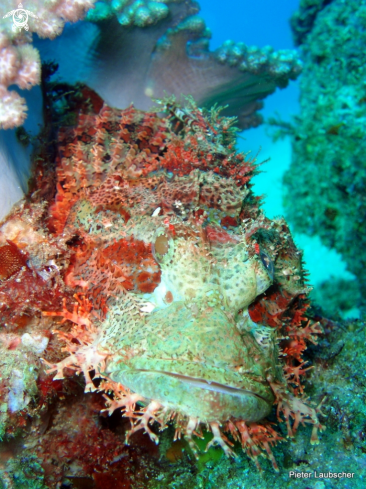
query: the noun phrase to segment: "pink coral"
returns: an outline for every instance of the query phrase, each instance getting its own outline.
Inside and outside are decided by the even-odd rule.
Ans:
[[[81,0],[77,1],[61,0],[46,3],[38,0],[34,0],[29,7],[30,15],[28,19],[29,33],[19,27],[14,29],[12,15],[8,14],[20,7],[15,0],[1,1],[0,10],[0,15],[3,19],[0,34],[0,129],[8,129],[21,125],[26,118],[26,112],[27,108],[25,99],[16,92],[7,90],[10,85],[16,85],[22,89],[29,89],[40,82],[41,65],[38,51],[30,45],[32,38],[30,32],[35,32],[41,37],[53,38],[61,34],[65,21],[75,22],[83,17],[88,9],[93,8],[94,0]]]
[[[26,117],[26,106],[25,99],[14,91],[8,91],[8,86],[16,84],[23,89],[28,89],[33,85],[39,83],[40,75],[40,60],[38,51],[29,45],[23,45],[19,46],[7,45],[3,35],[0,39],[0,45],[4,46],[0,51],[0,127],[6,129],[21,125],[24,121]]]

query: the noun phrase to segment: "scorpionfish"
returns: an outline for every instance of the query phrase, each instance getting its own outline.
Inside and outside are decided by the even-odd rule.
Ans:
[[[56,373],[54,379],[63,379],[67,368],[85,375],[85,392],[101,391],[109,414],[118,409],[132,421],[127,440],[138,430],[143,430],[157,443],[158,432],[171,423],[175,426],[175,438],[185,437],[196,454],[195,436],[202,436],[202,428],[212,432],[211,444],[220,445],[227,455],[235,456],[234,445],[237,441],[259,468],[259,456],[267,457],[278,471],[271,447],[282,439],[274,424],[266,419],[276,408],[278,421],[286,423],[288,437],[294,435],[300,423],[312,425],[311,442],[318,442],[317,431],[323,429],[318,419],[319,409],[306,402],[302,380],[306,370],[302,356],[308,341],[315,343],[322,327],[306,318],[307,294],[300,252],[296,248],[287,225],[283,218],[271,220],[265,217],[251,188],[251,179],[258,169],[254,159],[236,151],[235,119],[223,117],[216,106],[209,111],[200,110],[190,98],[181,103],[169,99],[160,101],[155,111],[143,112],[130,107],[122,111],[90,102],[79,109],[76,125],[59,129],[55,173],[51,179],[40,171],[35,177],[36,195],[46,195],[45,187],[55,189],[51,198],[45,199],[39,219],[47,229],[48,239],[59,249],[42,273],[42,256],[37,243],[28,246],[28,261],[44,279],[47,274],[57,275],[56,288],[63,297],[63,305],[51,298],[40,313],[57,328],[58,340],[63,342],[67,357],[44,354],[47,373]]]

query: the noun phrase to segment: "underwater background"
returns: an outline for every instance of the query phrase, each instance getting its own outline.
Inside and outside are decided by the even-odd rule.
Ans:
[[[247,44],[261,46],[270,45],[276,49],[291,49],[295,48],[290,22],[291,17],[299,7],[299,2],[294,1],[275,3],[270,0],[257,3],[236,0],[232,2],[227,10],[223,9],[220,2],[200,1],[201,14],[212,31],[211,49],[217,49],[227,38],[237,42],[244,39]],[[291,143],[289,137],[273,142],[271,135],[274,131],[263,125],[254,129],[250,129],[243,134],[246,142],[239,140],[239,146],[242,151],[252,150],[255,154],[260,147],[259,160],[271,159],[261,167],[262,173],[256,177],[254,184],[257,195],[265,194],[264,207],[267,216],[272,217],[284,214],[282,180],[285,173],[289,168],[291,160]],[[330,280],[344,279],[353,281],[355,277],[347,268],[346,264],[339,253],[323,244],[318,236],[295,232],[295,239],[298,247],[304,250],[304,261],[310,274],[309,279],[311,284],[316,287]],[[278,115],[284,120],[291,120],[300,110],[299,98],[300,82],[296,80],[291,82],[285,90],[278,90],[266,100],[262,113],[266,121]],[[343,312],[343,316],[359,317],[358,307],[352,307],[348,310]],[[322,2],[309,2],[310,5]]]
[[[160,227],[169,229],[171,239],[180,239],[184,213],[193,212],[188,201],[196,198],[186,192],[197,183],[188,171],[169,161],[164,168],[186,183],[175,193],[168,188],[171,180],[151,184],[175,204],[161,212],[152,196],[144,192],[127,197],[136,203],[124,242],[125,252],[103,244],[112,257],[126,256],[134,238],[150,275],[140,280],[131,262],[120,273],[103,254],[92,251],[107,237],[98,227],[100,223],[90,210],[90,201],[103,216],[105,229],[117,225],[111,216],[119,206],[104,195],[86,167],[77,167],[75,181],[86,179],[89,194],[86,200],[78,202],[84,184],[73,183],[71,154],[90,154],[92,145],[78,148],[66,128],[56,144],[56,131],[69,126],[67,117],[85,111],[87,118],[73,123],[79,132],[97,138],[89,127],[126,127],[124,143],[136,136],[131,127],[135,124],[162,142],[164,131],[151,115],[145,124],[139,115],[126,111],[121,120],[106,109],[103,121],[86,111],[102,103],[91,91],[76,90],[84,102],[66,96],[78,80],[91,86],[104,99],[98,88],[112,77],[114,61],[104,66],[99,53],[89,57],[88,48],[97,37],[95,27],[101,19],[68,24],[55,40],[35,38],[33,42],[42,59],[60,64],[55,73],[49,64],[49,77],[36,86],[36,76],[22,86],[18,79],[0,75],[0,119],[4,128],[0,132],[1,209],[8,208],[8,195],[14,190],[13,204],[25,193],[31,160],[33,172],[25,207],[15,207],[0,227],[0,304],[2,328],[0,342],[0,488],[235,488],[363,488],[366,475],[365,360],[365,276],[366,166],[364,158],[366,110],[365,75],[366,1],[316,0],[287,1],[200,0],[200,14],[211,33],[209,51],[218,50],[228,39],[251,46],[270,46],[276,50],[295,50],[294,58],[286,58],[289,67],[282,88],[264,93],[263,123],[227,137],[225,152],[237,136],[236,151],[248,154],[245,178],[252,184],[250,196],[262,196],[263,221],[255,214],[258,203],[251,199],[245,212],[235,214],[229,187],[219,187],[215,178],[200,181],[201,188],[219,188],[229,203],[225,213],[217,202],[208,227],[216,260],[221,260],[221,247],[237,237],[232,224],[222,225],[223,217],[254,220],[246,235],[249,242],[259,228],[276,230],[283,241],[285,232],[279,230],[282,216],[287,222],[294,242],[275,246],[286,250],[291,286],[279,284],[280,295],[256,295],[229,310],[234,315],[248,306],[249,323],[235,319],[244,333],[253,336],[266,356],[276,358],[271,365],[264,362],[263,370],[277,376],[277,383],[261,372],[275,394],[274,408],[267,418],[273,427],[281,419],[276,435],[268,423],[262,439],[250,433],[259,451],[229,428],[238,458],[225,457],[227,437],[213,426],[205,431],[197,442],[199,454],[194,458],[187,428],[182,425],[183,437],[173,442],[174,430],[171,424],[160,435],[159,445],[154,443],[154,435],[135,433],[127,449],[123,443],[128,426],[115,409],[123,406],[132,419],[136,412],[123,404],[129,395],[94,378],[105,357],[68,361],[64,353],[84,355],[74,344],[101,345],[110,352],[114,342],[127,351],[131,343],[140,341],[137,333],[128,331],[123,344],[112,334],[105,344],[106,327],[115,328],[114,318],[127,314],[127,306],[103,303],[105,291],[89,284],[101,282],[106,289],[121,292],[120,282],[129,269],[132,295],[144,292],[149,301],[132,305],[149,318],[152,296],[166,312],[177,297],[190,297],[185,287],[172,278],[181,268],[170,270],[162,255],[172,253]],[[188,134],[195,120],[206,126],[202,138],[224,130],[213,113],[203,121],[195,107],[164,104],[165,114]],[[275,260],[266,237],[248,245],[250,259],[258,258],[256,273],[265,283],[263,265],[275,284],[276,275],[267,263]],[[20,93],[28,106],[28,119],[7,127],[5,87]],[[69,224],[84,229],[95,218],[91,243],[67,234]],[[275,345],[269,354],[269,333],[254,324],[279,330],[276,340],[284,373],[279,375]],[[153,292],[161,277],[166,273],[173,291]],[[216,140],[207,139],[204,152],[217,155],[221,149]],[[99,134],[110,154],[123,151]],[[24,8],[39,12],[45,2],[24,3]],[[184,29],[206,36],[202,26],[184,25]],[[4,73],[14,61],[9,54],[1,58]],[[105,392],[83,392],[89,373],[96,374],[88,389]],[[153,411],[145,426],[146,432],[160,415]],[[118,8],[135,2],[96,2]],[[188,52],[202,60],[202,44]],[[282,389],[280,377],[293,395],[291,403]],[[223,229],[217,235],[209,226],[220,221]],[[168,320],[151,320],[151,332]],[[176,8],[181,1],[151,3]],[[131,171],[145,172],[141,158]],[[293,258],[297,249],[305,251],[299,263]],[[35,301],[30,313],[24,306],[25,300]],[[117,356],[109,366],[111,373],[121,360]],[[302,61],[302,73],[296,72],[296,57]],[[319,444],[314,443],[314,426],[319,430]],[[52,123],[38,131],[52,112]],[[0,49],[8,49],[7,30]],[[183,270],[191,269],[193,261],[180,264]],[[82,6],[74,14],[76,20],[84,15]],[[216,441],[205,453],[205,447],[212,439],[211,430]],[[153,221],[137,221],[145,212]],[[88,329],[95,319],[100,331]],[[184,322],[184,313],[170,313]],[[294,285],[292,276],[298,277],[302,284]],[[108,304],[112,312],[104,324]],[[67,275],[56,278],[63,266]],[[97,264],[98,272],[91,272],[91,263]],[[58,328],[62,317],[67,329]],[[310,305],[303,298],[309,291]],[[68,19],[67,8],[60,17]],[[213,298],[209,310],[217,306]],[[257,171],[251,166],[262,162]],[[215,172],[225,179],[229,174]]]

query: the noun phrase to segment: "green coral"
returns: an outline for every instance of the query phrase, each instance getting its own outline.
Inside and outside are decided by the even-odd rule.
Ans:
[[[366,55],[363,47],[366,43],[366,0],[351,0],[346,2],[335,0],[318,11],[312,27],[301,46],[304,66],[301,82],[301,113],[296,118],[293,130],[293,161],[284,179],[286,214],[296,231],[310,235],[319,235],[324,245],[336,249],[343,257],[350,271],[357,277],[362,292],[366,292],[366,237],[365,233],[366,199],[364,190],[366,185],[366,165],[365,161],[366,145],[365,131],[366,123]],[[353,307],[358,306],[355,300]]]
[[[170,49],[174,41],[174,36],[178,36],[182,33],[184,37],[188,32],[191,40],[187,46],[187,53],[191,56],[199,55],[200,53],[209,51],[209,40],[212,34],[210,29],[206,27],[205,21],[199,15],[192,15],[185,19],[173,28],[169,28],[166,33],[157,41],[157,49],[161,51]]]
[[[357,311],[354,310],[354,306],[361,301],[359,286],[356,280],[338,279],[331,277],[331,278],[321,283],[311,291],[310,298],[313,304],[317,304],[328,318],[353,317],[356,315]]]
[[[290,74],[290,79],[296,79],[302,68],[302,64],[298,57],[296,52],[292,50],[282,50],[276,51],[270,46],[265,46],[262,48],[255,46],[248,46],[241,42],[236,43],[231,40],[226,40],[222,46],[215,51],[215,57],[221,63],[225,63],[232,67],[237,66],[241,72],[259,73],[265,69],[270,72],[271,76],[276,79],[280,79]],[[283,86],[288,85],[285,82]]]
[[[169,9],[168,4],[182,0],[157,0],[153,1],[149,0],[105,0],[107,1],[96,1],[95,8],[90,10],[86,16],[86,20],[94,22],[105,20],[114,15],[116,16],[120,24],[124,26],[132,26],[145,27],[154,24],[167,17],[169,13]]]
[[[295,12],[290,21],[292,27],[294,38],[295,44],[298,45],[302,44],[305,40],[307,35],[312,29],[315,23],[317,16],[332,0],[301,0],[299,10]]]

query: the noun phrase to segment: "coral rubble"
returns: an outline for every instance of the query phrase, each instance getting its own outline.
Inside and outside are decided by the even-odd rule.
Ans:
[[[300,43],[304,66],[301,82],[301,114],[297,116],[292,130],[293,146],[293,161],[285,177],[285,205],[288,218],[297,231],[312,235],[319,235],[324,244],[338,251],[347,264],[348,270],[357,277],[357,281],[350,284],[351,290],[359,288],[353,295],[354,301],[346,307],[365,306],[366,280],[366,257],[364,253],[366,242],[365,226],[366,207],[365,188],[366,182],[365,147],[365,128],[366,114],[364,81],[366,61],[363,47],[366,40],[366,1],[307,1],[303,0],[293,22],[295,39]],[[327,286],[335,292],[337,285],[332,278]],[[345,284],[340,282],[340,295]]]

